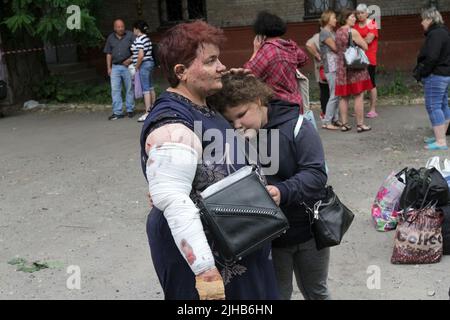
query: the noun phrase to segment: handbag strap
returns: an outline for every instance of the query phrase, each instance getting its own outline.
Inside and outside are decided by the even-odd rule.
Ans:
[[[256,160],[256,164],[251,162],[251,160],[248,155],[246,151],[246,140],[238,136],[236,143],[238,147],[236,148],[236,152],[242,152],[245,158],[246,165],[249,165],[253,167],[259,177],[263,181],[262,175],[260,171],[260,162],[258,156]],[[222,158],[226,167],[227,173],[230,174],[238,170],[233,164],[233,162],[230,157],[231,152],[230,147],[231,147],[229,143],[225,143],[225,152]],[[253,146],[249,143],[248,145],[250,153],[250,149],[254,150]],[[230,170],[232,167],[233,171]],[[241,147],[243,143],[243,148]],[[257,151],[256,152],[257,155]]]
[[[352,28],[349,28],[348,37],[349,38],[348,41],[348,47],[353,47],[354,45],[352,37]]]

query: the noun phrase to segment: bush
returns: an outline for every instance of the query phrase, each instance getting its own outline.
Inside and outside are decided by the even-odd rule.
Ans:
[[[78,84],[68,83],[59,77],[55,76],[50,76],[46,81],[33,88],[33,92],[36,99],[45,103],[81,103],[104,104],[111,104],[111,88],[109,83],[105,83],[96,85]],[[155,89],[157,96],[160,92],[159,87],[155,85]],[[139,102],[141,99],[136,101]]]
[[[378,87],[378,92],[379,96],[391,96],[408,95],[412,93],[411,89],[408,87],[402,75],[398,72],[397,72],[394,79],[387,85],[381,86]]]

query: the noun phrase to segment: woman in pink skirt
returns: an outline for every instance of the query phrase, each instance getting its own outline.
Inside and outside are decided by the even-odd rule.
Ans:
[[[355,101],[355,110],[357,126],[357,133],[371,130],[371,127],[364,124],[364,105],[363,96],[365,91],[371,90],[373,86],[367,69],[356,70],[347,68],[344,59],[344,53],[348,47],[349,37],[349,32],[351,32],[353,41],[356,45],[367,51],[368,45],[356,30],[352,28],[355,25],[356,19],[354,12],[344,8],[339,17],[341,27],[336,31],[336,45],[338,51],[335,94],[341,97],[339,106],[342,123],[341,131],[348,131],[352,128],[348,123],[348,108],[350,96],[353,96]]]

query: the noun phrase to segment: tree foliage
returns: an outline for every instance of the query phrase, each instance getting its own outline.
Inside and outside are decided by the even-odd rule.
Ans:
[[[103,37],[97,26],[96,14],[100,6],[101,0],[6,0],[3,5],[5,10],[1,23],[7,26],[8,30],[13,34],[27,32],[31,37],[40,39],[45,43],[55,44],[62,39],[70,38],[80,45],[88,47],[98,46],[103,40]],[[70,30],[66,24],[71,14],[67,12],[67,8],[73,5],[80,7],[80,28]]]

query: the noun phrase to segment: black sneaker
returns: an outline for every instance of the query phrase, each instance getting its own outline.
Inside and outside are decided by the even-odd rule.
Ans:
[[[108,120],[117,120],[125,117],[122,115],[118,115],[114,114],[110,116],[109,115]]]
[[[128,118],[133,118],[135,114],[134,112],[127,112]]]

